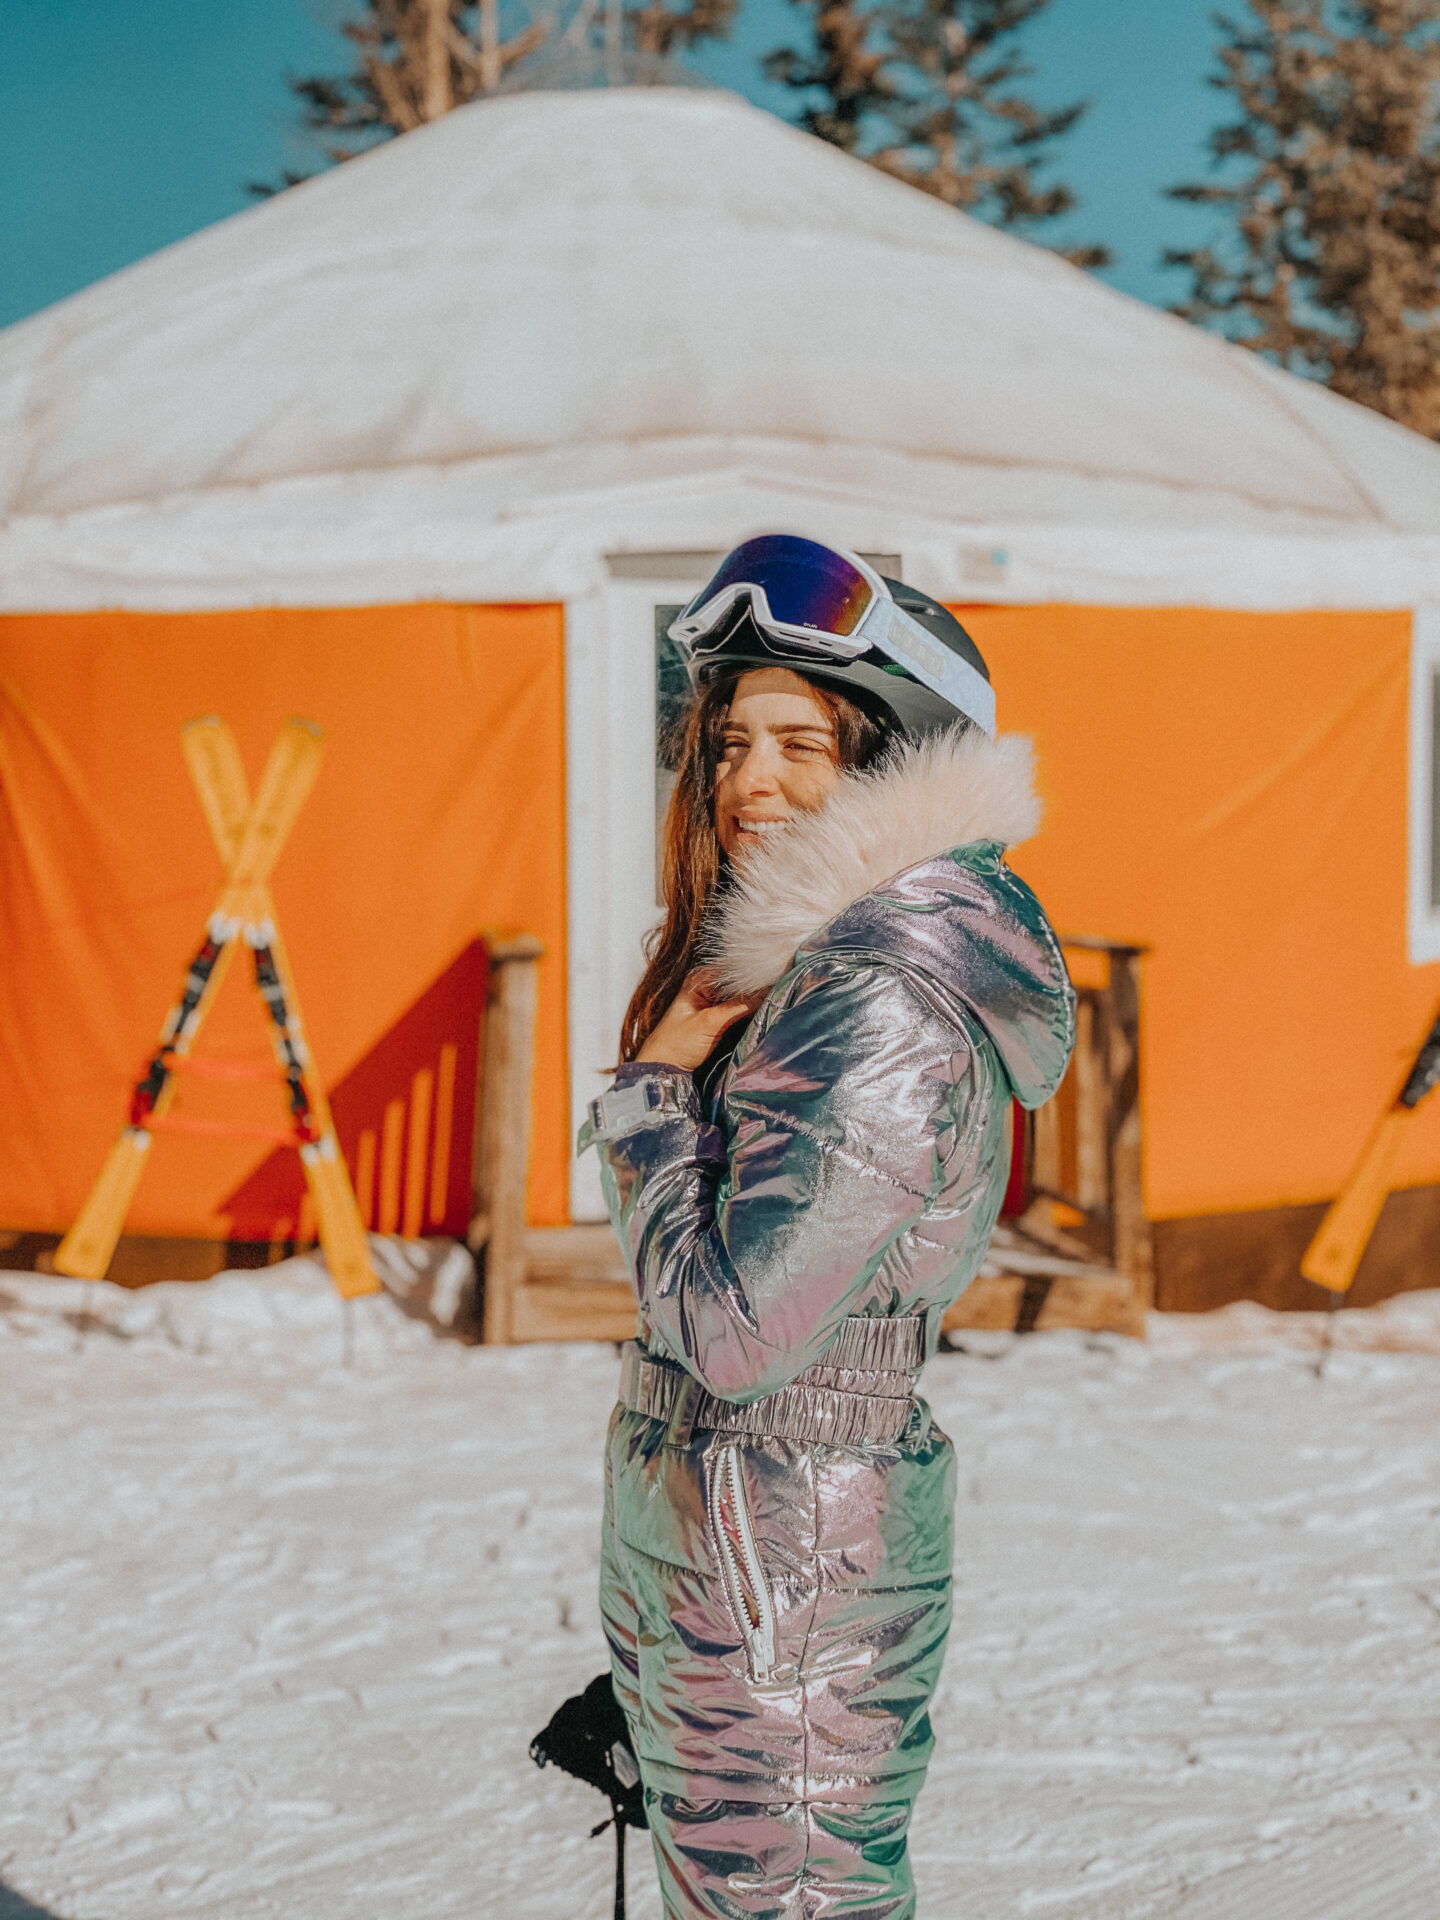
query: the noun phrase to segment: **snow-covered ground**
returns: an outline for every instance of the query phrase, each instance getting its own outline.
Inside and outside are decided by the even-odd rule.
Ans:
[[[0,1273],[0,1918],[380,1920],[605,1920],[611,1840],[585,1837],[604,1806],[589,1790],[527,1760],[528,1737],[603,1664],[594,1593],[601,1438],[616,1380],[614,1351],[594,1346],[483,1350],[441,1339],[386,1298],[356,1304],[348,1367],[339,1305],[313,1268],[132,1293],[95,1287],[84,1331],[77,1284]],[[930,1368],[926,1389],[961,1458],[956,1622],[936,1714],[939,1750],[914,1833],[925,1920],[1435,1920],[1440,1891],[1440,1296],[1340,1318],[1341,1343],[1317,1378],[1314,1325],[1240,1308],[1195,1322],[1157,1321],[1149,1345],[1084,1335],[977,1336]],[[656,1920],[654,1880],[644,1844],[631,1847],[631,1912]]]

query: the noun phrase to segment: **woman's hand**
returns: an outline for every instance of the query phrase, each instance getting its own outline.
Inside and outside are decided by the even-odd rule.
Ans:
[[[637,1061],[671,1065],[692,1072],[704,1063],[722,1033],[754,1007],[752,998],[720,1002],[713,998],[717,990],[713,973],[701,968],[688,975],[684,985],[636,1056]]]

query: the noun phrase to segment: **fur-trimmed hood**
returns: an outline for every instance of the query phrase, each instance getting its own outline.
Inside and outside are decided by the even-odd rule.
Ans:
[[[974,728],[907,743],[873,771],[846,773],[820,810],[797,817],[748,856],[743,872],[719,902],[705,943],[726,991],[745,996],[768,988],[787,970],[796,951],[833,918],[885,882],[940,853],[981,841],[1010,846],[1034,836],[1042,810],[1034,788],[1032,743],[1022,735],[987,736]]]
[[[846,952],[878,957],[924,979],[931,996],[981,1023],[1000,1053],[1019,1099],[1030,1106],[1049,1096],[1064,1070],[1073,1039],[1073,994],[1054,934],[1029,888],[1003,864],[1000,852],[1037,831],[1041,808],[1034,789],[1032,743],[1018,735],[991,738],[969,729],[908,744],[871,771],[845,774],[820,810],[797,817],[755,849],[716,905],[705,945],[726,994],[764,994],[800,959]]]

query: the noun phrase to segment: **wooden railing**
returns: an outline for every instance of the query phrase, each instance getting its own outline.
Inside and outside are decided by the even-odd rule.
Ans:
[[[527,1190],[533,1110],[534,1041],[538,995],[538,963],[544,951],[538,939],[523,937],[489,943],[487,994],[479,1054],[472,1178],[473,1214],[466,1240],[480,1262],[485,1281],[483,1327],[486,1342],[507,1343],[511,1340],[512,1296],[524,1279]]]
[[[1029,1182],[1035,1200],[1050,1203],[1050,1226],[1128,1279],[1142,1310],[1154,1303],[1153,1255],[1150,1227],[1144,1212],[1141,1177],[1142,1114],[1140,1092],[1140,964],[1144,948],[1098,938],[1070,936],[1062,939],[1077,991],[1077,1039],[1071,1066],[1056,1096],[1030,1117]],[[1044,1207],[1032,1207],[1024,1222],[1030,1229],[1044,1232]]]
[[[609,1224],[540,1228],[526,1225],[526,1206],[533,1111],[534,1042],[541,944],[531,937],[490,943],[490,974],[479,1067],[473,1176],[474,1214],[467,1240],[478,1262],[483,1286],[483,1337],[488,1344],[571,1339],[628,1339],[635,1333],[636,1305],[630,1278]]]
[[[946,1329],[1075,1325],[1139,1333],[1154,1293],[1151,1242],[1141,1196],[1139,947],[1100,939],[1068,938],[1062,942],[1077,988],[1077,1046],[1057,1097],[1027,1118],[1028,1207],[1021,1217],[998,1228],[984,1272],[946,1315]],[[635,1303],[625,1266],[608,1224],[537,1228],[525,1224],[540,943],[524,938],[493,944],[481,1061],[474,1167],[475,1214],[468,1239],[484,1274],[484,1339],[497,1343],[560,1339],[626,1339],[634,1333]]]

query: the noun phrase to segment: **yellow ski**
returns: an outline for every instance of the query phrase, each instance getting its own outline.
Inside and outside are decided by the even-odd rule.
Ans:
[[[218,716],[210,715],[188,723],[182,729],[182,749],[227,876],[232,869],[252,808],[244,766],[232,732]]]
[[[102,1279],[108,1268],[145,1165],[153,1137],[147,1130],[126,1126],[116,1140],[79,1216],[53,1255],[56,1272],[83,1279]]]
[[[368,1241],[350,1180],[332,1131],[313,1146],[302,1148],[302,1161],[315,1206],[320,1243],[331,1278],[338,1292],[347,1299],[381,1290],[370,1259]]]
[[[261,780],[260,787],[236,851],[230,877],[234,886],[254,886],[267,881],[286,839],[316,779],[323,756],[323,734],[314,722],[293,718],[286,723],[276,741]]]
[[[1303,1277],[1336,1293],[1348,1292],[1390,1190],[1391,1175],[1410,1110],[1397,1105],[1386,1112],[1372,1133],[1343,1190],[1329,1209],[1300,1263]]]
[[[345,1299],[379,1291],[381,1284],[371,1264],[365,1230],[336,1136],[324,1089],[312,1070],[288,960],[271,910],[258,930],[269,937],[255,947],[257,983],[271,1013],[276,1054],[290,1091],[291,1112],[297,1126],[311,1135],[301,1146],[302,1163],[315,1206],[320,1243],[333,1284]]]
[[[187,724],[182,733],[183,752],[228,878],[176,1005],[166,1017],[156,1051],[132,1094],[130,1116],[77,1220],[56,1251],[55,1270],[75,1277],[101,1278],[109,1267],[153,1140],[146,1123],[162,1114],[175,1093],[174,1062],[189,1050],[242,935],[255,955],[256,983],[271,1017],[274,1042],[329,1271],[344,1298],[378,1290],[363,1227],[322,1089],[311,1068],[267,881],[317,775],[323,753],[323,733],[312,721],[291,719],[277,737],[252,806],[239,750],[228,727],[214,715]]]
[[[180,1000],[169,1010],[161,1029],[155,1054],[132,1092],[130,1114],[76,1220],[57,1248],[53,1264],[59,1274],[88,1279],[104,1278],[145,1167],[153,1138],[146,1123],[164,1112],[175,1094],[172,1062],[188,1050],[228,968],[233,952],[233,939],[221,942],[214,937],[213,922],[187,973]]]
[[[1440,1078],[1440,1021],[1438,1017],[1415,1057],[1402,1090],[1372,1131],[1342,1190],[1329,1209],[1300,1263],[1302,1276],[1338,1295],[1349,1290],[1391,1188],[1392,1175],[1405,1127],[1416,1107]]]

